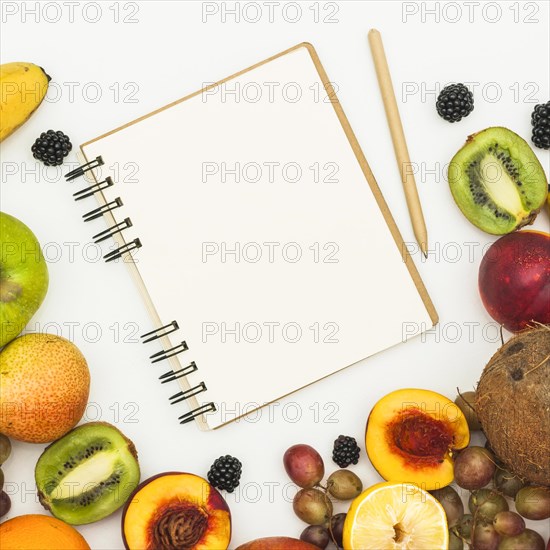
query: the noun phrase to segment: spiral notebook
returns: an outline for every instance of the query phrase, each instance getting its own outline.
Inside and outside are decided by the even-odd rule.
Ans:
[[[179,384],[169,401],[178,405],[181,424],[195,419],[203,430],[217,428],[406,339],[406,324],[428,328],[437,322],[437,314],[415,268],[368,165],[313,46],[305,42],[82,145],[83,165],[66,176],[69,181],[87,179],[87,186],[75,192],[75,200],[97,198],[98,205],[84,215],[84,220],[95,228],[94,241],[106,243],[105,261],[124,261],[142,295],[152,323],[141,339],[162,383]],[[369,380],[368,364],[357,372],[358,379]],[[130,167],[122,179],[120,167]]]

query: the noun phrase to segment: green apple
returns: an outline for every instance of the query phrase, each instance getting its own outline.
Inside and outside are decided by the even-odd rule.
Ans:
[[[47,292],[49,280],[47,264],[44,258],[38,241],[30,229],[18,219],[0,211],[0,348],[12,340],[21,332],[42,303]]]

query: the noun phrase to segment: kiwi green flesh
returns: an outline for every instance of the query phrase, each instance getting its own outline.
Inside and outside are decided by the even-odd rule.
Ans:
[[[53,515],[66,522],[75,525],[90,523],[108,516],[124,504],[139,482],[140,472],[133,444],[120,432],[111,425],[100,423],[90,423],[74,429],[61,439],[49,446],[39,458],[35,471],[35,475],[40,501]]]
[[[520,136],[505,128],[493,126],[469,137],[467,142],[451,161],[449,168],[449,183],[454,199],[465,216],[475,225],[486,232],[499,235],[508,233],[533,222],[538,212],[544,203],[547,192],[547,181],[541,165],[531,148]]]

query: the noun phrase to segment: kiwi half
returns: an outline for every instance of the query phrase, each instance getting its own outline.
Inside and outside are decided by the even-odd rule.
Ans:
[[[79,525],[97,521],[109,515],[122,506],[139,483],[140,470],[134,445],[116,428],[108,423],[93,422],[79,426],[46,448],[38,460],[35,470],[35,476],[40,503],[56,517],[72,525]]]
[[[497,235],[506,234],[532,223],[543,205],[548,192],[548,185],[543,168],[528,143],[515,133],[503,127],[491,127],[468,137],[466,143],[453,158],[449,166],[448,177],[451,191],[458,206],[470,222],[486,232]]]

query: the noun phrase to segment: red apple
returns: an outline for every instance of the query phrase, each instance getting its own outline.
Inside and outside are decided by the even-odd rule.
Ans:
[[[479,289],[483,303],[489,314],[509,331],[516,332],[525,328],[533,321],[545,324],[550,323],[550,234],[536,231],[519,231],[501,237],[488,249],[481,263],[479,273]]]

